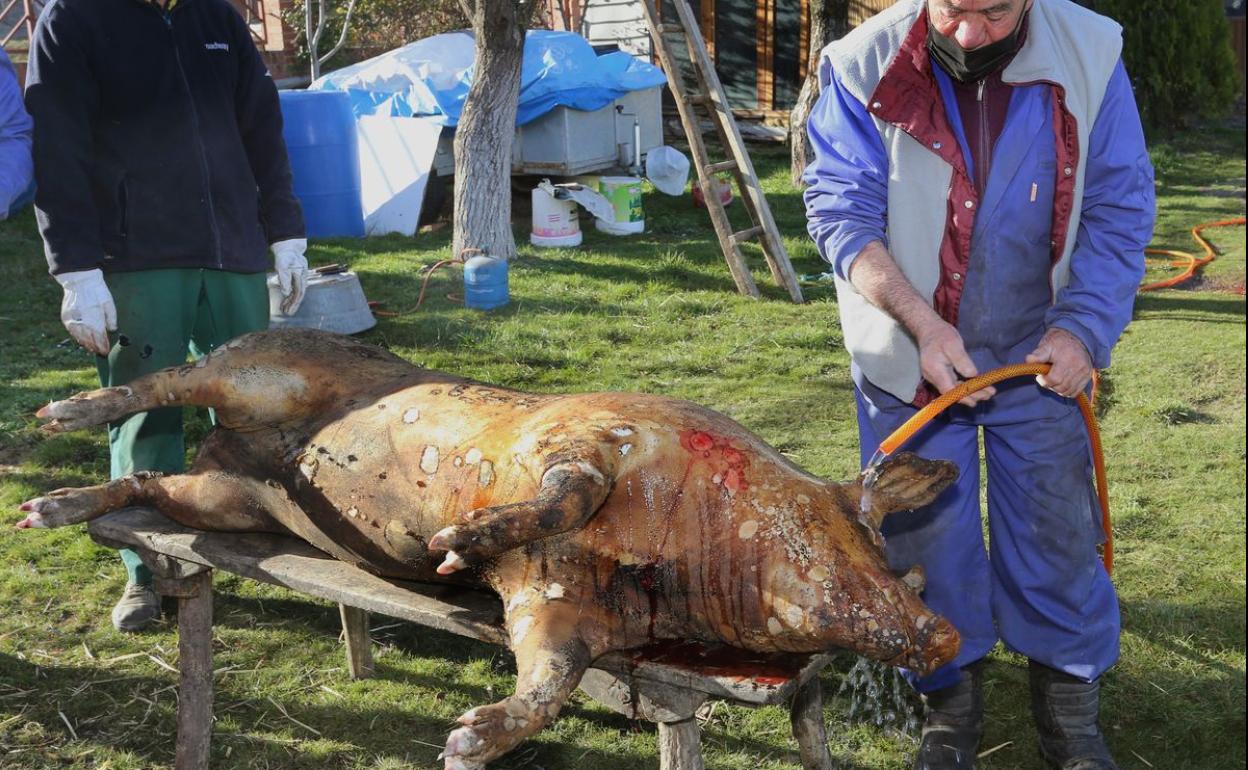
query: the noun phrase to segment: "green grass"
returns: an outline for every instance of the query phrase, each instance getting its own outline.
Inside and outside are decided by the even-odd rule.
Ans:
[[[1121,663],[1106,676],[1104,725],[1123,768],[1240,768],[1244,767],[1245,613],[1244,296],[1244,229],[1214,232],[1223,254],[1194,285],[1140,297],[1134,322],[1117,350],[1100,401],[1117,533],[1117,573],[1124,620]],[[513,303],[490,315],[466,311],[444,297],[459,288],[453,272],[439,273],[420,312],[384,319],[364,337],[417,363],[514,387],[543,391],[637,390],[689,398],[721,410],[757,432],[809,471],[844,479],[856,472],[856,433],[848,369],[831,288],[806,285],[807,305],[793,305],[772,283],[757,252],[750,261],[765,298],[755,302],[736,295],[705,215],[682,200],[647,194],[647,233],[620,240],[588,230],[582,248],[547,252],[523,245],[511,275]],[[214,768],[430,768],[455,717],[469,706],[495,700],[514,686],[514,667],[506,651],[405,625],[381,630],[377,679],[352,683],[345,675],[336,608],[270,587],[219,575],[215,655],[218,668]],[[172,765],[177,678],[154,660],[176,663],[176,635],[169,626],[135,637],[112,632],[106,615],[125,578],[117,558],[75,529],[42,532],[0,531],[0,767],[145,769]],[[31,216],[0,224],[0,507],[60,486],[94,483],[108,474],[103,431],[43,438],[30,415],[44,402],[96,385],[92,361],[69,342],[56,319],[60,293],[48,278]],[[1243,125],[1208,129],[1155,148],[1161,205],[1157,245],[1187,250],[1192,223],[1244,214]],[[554,725],[496,765],[503,768],[655,768],[658,760],[653,727],[617,717],[579,696]],[[314,243],[313,263],[345,262],[358,271],[368,296],[397,311],[414,304],[420,266],[449,255],[448,233]],[[795,766],[796,751],[783,710],[719,706],[704,727],[708,768],[763,770]],[[1027,706],[1024,662],[999,651],[988,670],[988,685],[987,768],[1039,768]],[[834,753],[854,768],[907,768],[914,738],[849,720],[844,696],[829,699],[827,717]],[[807,238],[799,193],[789,187],[784,154],[760,150],[754,156],[798,273],[824,269]],[[191,416],[192,444],[208,430],[203,416]],[[837,691],[844,667],[826,674],[828,695]]]

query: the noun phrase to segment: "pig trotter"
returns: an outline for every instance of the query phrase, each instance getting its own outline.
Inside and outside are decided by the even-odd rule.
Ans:
[[[470,566],[470,563],[454,551],[448,551],[444,560],[437,568],[437,573],[443,575],[449,575],[455,572]]]
[[[435,534],[427,546],[433,551],[446,550],[449,554],[437,571],[441,574],[449,574],[461,568],[531,542],[562,533],[583,525],[606,499],[611,487],[607,477],[598,467],[585,460],[571,460],[551,465],[545,473],[537,497],[531,501],[481,509],[464,514],[465,522],[444,528]]]
[[[153,472],[140,472],[100,485],[82,488],[63,488],[25,502],[18,507],[20,511],[26,513],[26,517],[15,525],[18,529],[37,528],[56,528],[85,522],[133,503],[142,495],[145,481],[161,478],[161,474]]]
[[[461,726],[449,734],[443,754],[444,770],[478,770],[542,729],[557,715],[569,696],[579,683],[592,658],[590,648],[575,636],[576,630],[564,611],[573,606],[559,602],[554,605],[558,611],[510,616],[508,622],[516,658],[518,678],[515,694],[497,703],[471,709],[457,719]]]
[[[37,412],[36,417],[45,422],[40,428],[47,433],[58,433],[81,429],[115,420],[141,410],[142,405],[129,386],[119,386],[99,389],[78,394],[64,400],[51,402]]]

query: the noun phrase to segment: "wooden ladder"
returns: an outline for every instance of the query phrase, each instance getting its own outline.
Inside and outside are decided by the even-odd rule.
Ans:
[[[673,0],[679,22],[662,23],[655,0],[642,0],[650,33],[673,95],[690,147],[704,200],[729,269],[739,293],[758,298],[759,291],[745,261],[739,244],[757,238],[776,284],[787,290],[794,303],[803,303],[802,293],[774,219],[696,21],[686,0]],[[743,204],[749,213],[753,226],[734,233],[719,195],[715,174],[724,171],[732,171]],[[697,107],[704,108],[730,158],[712,163],[702,138]],[[682,64],[667,43],[665,34],[678,34],[684,38],[698,89],[695,94],[685,88]]]

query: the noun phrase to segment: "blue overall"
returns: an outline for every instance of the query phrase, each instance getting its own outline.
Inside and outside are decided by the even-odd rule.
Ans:
[[[33,163],[31,151],[31,141],[32,121],[23,104],[21,86],[18,82],[14,68],[7,54],[0,49],[0,221],[4,220],[30,202],[33,197]]]
[[[1001,384],[995,397],[973,408],[955,406],[913,438],[904,448],[927,458],[951,460],[960,468],[958,481],[925,509],[890,515],[884,522],[887,556],[894,569],[921,564],[928,575],[924,601],[954,624],[963,638],[956,660],[913,683],[923,692],[956,683],[957,669],[985,656],[1000,639],[1008,649],[1087,681],[1097,677],[1118,659],[1120,620],[1115,592],[1095,548],[1104,539],[1092,481],[1088,438],[1077,404],[1042,388],[1029,376]],[[1143,272],[1143,248],[1151,235],[1153,216],[1152,173],[1127,75],[1119,62],[1089,140],[1086,185],[1069,286],[1052,296],[1050,249],[1056,155],[1049,85],[1015,86],[975,222],[957,327],[979,372],[1023,361],[1049,327],[1066,328],[1085,344],[1097,369],[1108,365],[1110,350],[1130,318],[1134,293]],[[816,157],[806,174],[810,234],[838,274],[847,278],[851,261],[872,239],[885,242],[888,163],[880,137],[865,108],[833,78],[811,116],[809,130]],[[855,363],[852,367],[864,464],[884,438],[917,410],[870,383]],[[973,165],[949,77],[934,67],[943,103],[972,175]],[[985,548],[979,505],[981,428],[985,454],[991,559]]]

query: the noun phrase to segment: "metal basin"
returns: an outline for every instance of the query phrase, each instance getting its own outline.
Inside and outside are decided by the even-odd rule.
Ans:
[[[376,324],[356,274],[349,271],[328,275],[311,274],[304,300],[294,316],[283,316],[280,311],[281,294],[276,275],[272,273],[268,278],[268,285],[270,316],[270,328],[301,327],[330,331],[345,334],[352,334],[372,328]]]

